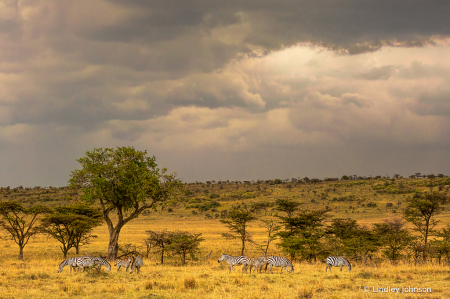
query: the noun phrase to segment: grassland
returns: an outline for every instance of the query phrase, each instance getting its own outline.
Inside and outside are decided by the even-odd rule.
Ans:
[[[334,267],[332,273],[325,273],[325,264],[321,262],[314,264],[296,261],[294,274],[279,274],[279,269],[275,269],[274,274],[243,274],[240,268],[229,275],[226,263],[217,264],[220,253],[239,254],[239,244],[223,239],[220,234],[228,231],[219,221],[224,210],[229,210],[232,206],[245,205],[260,201],[274,203],[277,198],[286,197],[302,202],[303,208],[316,209],[328,206],[331,210],[329,218],[351,218],[368,225],[400,215],[406,206],[406,198],[416,192],[422,192],[441,188],[441,192],[448,192],[448,178],[434,179],[432,188],[428,179],[377,180],[307,184],[292,183],[275,185],[266,184],[254,185],[187,185],[185,194],[171,202],[162,210],[145,214],[125,226],[121,233],[120,243],[136,245],[143,252],[142,242],[146,236],[145,230],[185,230],[195,233],[202,233],[205,240],[201,245],[202,253],[182,267],[176,258],[170,258],[162,265],[158,263],[158,257],[153,254],[144,259],[144,266],[139,275],[118,272],[114,268],[111,272],[73,273],[66,267],[62,273],[57,273],[58,265],[63,259],[58,243],[52,239],[40,234],[26,246],[24,252],[24,261],[17,261],[18,247],[10,240],[1,240],[0,298],[364,298],[368,297],[381,298],[450,298],[450,290],[447,286],[450,276],[450,269],[448,265],[429,264],[416,266],[404,263],[393,265],[386,261],[379,264],[355,264],[351,272],[340,272]],[[16,200],[27,206],[39,203],[50,206],[61,205],[78,200],[79,195],[70,190],[61,188],[19,189],[1,189],[0,200]],[[108,242],[107,229],[104,225],[94,230],[98,237],[81,249],[81,254],[105,253]],[[373,287],[396,287],[431,288],[432,293],[414,294],[373,293]],[[259,221],[254,221],[249,228],[256,242],[263,242],[266,237],[265,230]],[[444,210],[438,217],[441,228],[450,222],[449,204],[444,204]],[[262,219],[274,219],[276,211],[272,207],[258,215]],[[255,246],[249,246],[247,256],[255,256],[260,254]],[[283,255],[274,243],[268,253],[275,255]],[[210,261],[204,258],[211,249],[213,253]],[[366,293],[363,287],[370,287],[370,292]],[[386,208],[386,203],[393,203],[392,207]]]

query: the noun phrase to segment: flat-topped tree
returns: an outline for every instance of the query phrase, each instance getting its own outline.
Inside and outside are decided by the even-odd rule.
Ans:
[[[119,234],[124,225],[141,214],[144,210],[151,209],[156,210],[156,206],[167,201],[175,195],[178,188],[182,188],[181,182],[175,178],[176,174],[166,174],[166,168],[158,169],[154,157],[147,157],[147,151],[138,151],[131,147],[117,147],[116,149],[108,148],[101,148],[86,152],[86,156],[77,160],[82,166],[82,170],[74,170],[69,181],[71,187],[81,187],[83,192],[82,198],[90,202],[99,201],[110,235],[107,258],[114,261],[117,256]],[[118,216],[115,224],[111,218],[112,213]]]
[[[51,212],[51,209],[43,206],[35,206],[30,208],[26,208],[14,201],[0,202],[0,215],[2,218],[0,221],[0,227],[7,231],[16,244],[19,246],[19,254],[18,259],[23,261],[23,249],[31,238],[32,237],[40,232],[38,228],[38,221],[40,220],[40,216]]]

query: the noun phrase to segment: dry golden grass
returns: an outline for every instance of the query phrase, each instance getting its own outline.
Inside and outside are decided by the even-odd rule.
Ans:
[[[225,230],[218,220],[206,220],[197,218],[183,219],[164,217],[158,219],[154,217],[141,217],[126,226],[120,238],[121,243],[139,244],[145,235],[145,230],[167,228],[172,229],[181,228],[194,232],[203,232],[207,240],[201,245],[204,252],[198,261],[192,261],[186,266],[177,265],[177,260],[169,258],[167,264],[159,265],[156,255],[144,260],[144,265],[139,275],[122,272],[117,273],[115,266],[108,274],[103,267],[101,273],[94,272],[70,273],[68,266],[62,273],[57,273],[58,265],[63,259],[56,242],[43,236],[39,236],[25,248],[25,262],[17,261],[17,247],[10,241],[3,241],[0,276],[0,297],[5,298],[236,298],[365,298],[372,295],[378,298],[397,298],[395,294],[372,293],[372,287],[427,287],[432,289],[432,294],[401,294],[405,298],[450,298],[450,290],[447,286],[450,276],[450,269],[446,266],[430,265],[422,266],[382,264],[378,267],[355,265],[351,272],[344,270],[340,273],[338,268],[333,268],[332,272],[325,273],[325,264],[319,262],[316,264],[296,263],[294,274],[279,274],[279,268],[275,268],[274,274],[242,274],[241,267],[237,267],[236,272],[229,274],[226,263],[218,264],[217,259],[221,252],[237,254],[239,249],[238,244],[229,244],[218,235]],[[106,227],[102,226],[95,232],[100,236],[93,243],[83,248],[81,252],[104,252],[108,241]],[[263,229],[252,227],[257,238],[263,238]],[[211,248],[213,252],[212,257],[208,262],[204,257]],[[256,248],[249,247],[249,255],[257,254]],[[366,286],[371,288],[370,294],[363,291]],[[279,254],[274,245],[272,253]]]
[[[274,268],[274,274],[242,274],[241,267],[236,267],[236,273],[228,273],[227,263],[218,264],[217,260],[221,253],[239,255],[239,242],[229,242],[219,236],[228,230],[216,219],[206,219],[203,213],[193,217],[192,210],[184,208],[192,197],[205,199],[207,195],[205,191],[222,195],[217,199],[221,204],[217,212],[241,204],[249,204],[256,201],[275,201],[277,197],[285,196],[303,203],[303,208],[316,209],[328,206],[332,208],[329,219],[337,217],[357,219],[360,224],[376,223],[395,216],[400,216],[409,194],[378,194],[372,189],[373,181],[363,185],[342,184],[337,186],[333,183],[293,187],[291,191],[283,185],[261,186],[260,191],[254,186],[239,186],[239,192],[251,191],[257,197],[238,200],[230,199],[229,193],[236,192],[236,186],[226,185],[222,187],[188,186],[196,195],[189,197],[182,197],[180,203],[173,206],[174,212],[150,213],[128,223],[122,230],[119,243],[140,246],[147,230],[185,230],[195,233],[202,233],[205,240],[201,245],[202,253],[197,261],[189,261],[188,265],[180,266],[177,259],[167,257],[165,265],[159,265],[159,258],[152,254],[149,259],[144,258],[144,266],[139,274],[126,274],[123,270],[118,273],[114,264],[111,272],[96,272],[70,273],[68,266],[62,273],[57,273],[58,265],[63,259],[58,242],[44,236],[38,236],[25,247],[23,262],[17,260],[18,246],[11,241],[0,240],[0,298],[234,298],[399,298],[450,298],[450,288],[446,287],[450,279],[450,270],[447,266],[429,265],[417,266],[401,264],[393,265],[385,262],[377,267],[355,264],[351,272],[333,267],[332,273],[325,273],[325,264],[294,263],[296,272],[279,274],[279,268]],[[39,198],[53,194],[63,199],[70,197],[67,191],[50,190],[50,194],[45,190],[23,190],[23,192],[2,191],[1,200],[13,199],[28,204],[40,203]],[[107,227],[103,225],[94,231],[99,237],[81,249],[81,255],[101,253],[106,253],[108,238]],[[372,293],[373,287],[430,287],[433,293],[413,294]],[[265,230],[258,221],[249,225],[255,241],[260,243],[266,240]],[[438,216],[441,227],[450,222],[450,214],[446,204],[445,211]],[[333,198],[351,195],[357,199],[351,202],[332,201]],[[259,256],[260,252],[253,246],[248,246],[247,256]],[[269,255],[283,255],[272,242]],[[386,202],[401,203],[399,207],[385,210]],[[403,180],[404,184],[409,186],[421,180]],[[273,217],[275,211],[269,210],[266,217],[259,215],[262,219]],[[337,190],[327,192],[327,198],[321,198],[321,194],[333,187]],[[376,208],[364,206],[367,202],[376,202]],[[209,262],[205,257],[210,250],[214,250]],[[44,201],[48,205],[63,203],[56,201]],[[366,293],[363,287],[370,287],[370,292]],[[75,256],[72,250],[68,256]],[[422,191],[428,187],[421,186]]]

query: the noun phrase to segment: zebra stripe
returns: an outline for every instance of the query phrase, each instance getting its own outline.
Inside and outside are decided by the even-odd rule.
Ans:
[[[126,268],[125,271],[127,273],[132,261],[132,258],[130,257],[126,258],[128,259],[122,260],[118,260],[117,263],[117,272],[119,271],[121,267]]]
[[[289,268],[289,272],[292,273],[294,272],[294,267],[289,259],[288,259],[284,257],[272,256],[267,259],[267,263],[270,267],[269,268],[269,272],[272,273],[272,266],[279,267],[281,267],[281,272],[279,273],[282,273],[283,268],[286,268],[286,272],[288,272],[288,268]]]
[[[72,257],[60,263],[58,273],[62,272],[62,271],[65,266],[69,266],[72,272],[72,267],[75,272],[77,268],[81,270],[83,267],[83,269],[91,266],[94,264],[98,266],[97,267],[100,271],[100,269],[103,264],[105,266],[107,271],[111,271],[111,265],[104,259],[100,257]]]
[[[231,256],[226,254],[222,254],[220,258],[218,259],[218,263],[222,262],[220,261],[226,261],[228,264],[230,274],[231,272],[231,268],[233,268],[234,273],[235,271],[234,265],[244,265],[249,262],[249,258],[245,256],[237,256],[239,257]],[[243,268],[243,272],[247,270]]]
[[[84,269],[90,267],[95,264],[97,264],[89,257],[80,257],[76,258],[76,264],[79,270],[83,269],[83,271],[86,270]]]
[[[140,269],[143,265],[143,261],[141,257],[139,256],[137,256],[132,264],[130,274],[133,273],[134,269],[136,269],[136,273],[139,273],[140,271]]]
[[[342,272],[342,267],[345,266],[346,266],[348,271],[351,271],[351,268],[352,266],[348,260],[344,257],[339,257],[331,256],[326,259],[327,266],[326,267],[326,273],[329,267],[330,269],[330,274],[332,266],[339,267],[340,267],[340,271]]]
[[[245,272],[248,266],[250,269],[250,275],[252,271],[252,267],[258,274],[258,272],[261,273],[262,268],[267,262],[267,258],[263,256],[262,257],[252,258],[249,259],[248,263],[244,264],[245,270]]]
[[[69,266],[70,270],[71,273],[72,271],[72,267],[75,272],[76,268],[76,258],[74,257],[67,259],[60,263],[58,271],[58,273],[62,272],[64,267],[67,266]]]
[[[107,271],[110,272],[111,270],[111,266],[108,261],[107,261],[101,257],[90,257],[90,259],[94,261],[98,266],[99,271],[102,265],[104,265]]]

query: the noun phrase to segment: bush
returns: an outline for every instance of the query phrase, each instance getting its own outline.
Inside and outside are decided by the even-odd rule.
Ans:
[[[211,193],[209,197],[211,199],[220,198],[220,195],[219,194]]]
[[[197,283],[195,279],[196,278],[190,277],[192,278],[185,278],[184,281],[184,285],[186,289],[195,289],[197,287]]]

